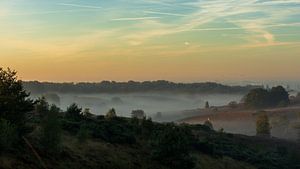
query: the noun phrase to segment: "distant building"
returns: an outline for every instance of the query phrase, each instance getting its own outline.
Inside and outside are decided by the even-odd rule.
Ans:
[[[142,119],[146,117],[145,114],[146,113],[142,110],[133,110],[131,114],[133,119],[134,118]]]

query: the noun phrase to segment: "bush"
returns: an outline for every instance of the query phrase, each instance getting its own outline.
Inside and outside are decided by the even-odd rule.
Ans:
[[[191,144],[192,136],[191,131],[189,128],[182,126],[177,126],[173,124],[169,124],[165,126],[164,126],[162,130],[157,133],[153,138],[151,143],[152,145],[152,158],[160,162],[160,163],[175,169],[189,169],[193,168],[195,164],[194,163],[193,159],[190,157],[189,153]]]
[[[18,137],[16,129],[16,126],[12,124],[8,121],[3,119],[0,119],[0,152],[11,149],[13,144],[17,142]]]

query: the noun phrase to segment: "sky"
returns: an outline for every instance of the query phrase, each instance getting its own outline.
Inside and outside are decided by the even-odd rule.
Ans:
[[[179,82],[245,80],[299,80],[300,68],[300,0],[157,0],[0,0],[0,67],[9,67],[18,71],[20,79],[45,81],[66,82],[113,80],[118,81],[139,80],[137,81],[162,79]]]

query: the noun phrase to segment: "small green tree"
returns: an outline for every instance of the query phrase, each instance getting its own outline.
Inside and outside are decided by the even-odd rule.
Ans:
[[[81,111],[82,113],[82,108],[81,108],[75,103],[72,104],[68,107],[66,112],[65,115],[66,118],[77,121],[81,120],[83,116],[82,117]]]
[[[40,141],[43,148],[49,153],[53,153],[55,154],[60,152],[61,142],[61,128],[59,118],[59,110],[56,106],[52,105],[50,108],[50,110],[47,114],[42,121],[41,126],[41,132]]]
[[[206,100],[205,107],[206,109],[210,108],[209,102],[207,101]]]
[[[257,135],[266,136],[270,136],[271,133],[270,132],[271,129],[268,116],[266,116],[268,115],[264,113],[259,115],[258,116],[256,122],[256,131]]]

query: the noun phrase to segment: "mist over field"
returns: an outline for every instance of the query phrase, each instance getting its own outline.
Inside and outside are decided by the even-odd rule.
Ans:
[[[58,102],[51,99],[47,99],[51,103],[58,104],[62,109],[66,109],[69,105],[75,102],[76,103],[83,108],[89,108],[91,112],[98,115],[102,115],[106,114],[109,109],[115,108],[118,116],[131,117],[131,111],[139,109],[144,110],[146,115],[154,118],[157,112],[162,112],[162,119],[165,121],[171,121],[176,120],[187,117],[179,111],[194,109],[203,108],[207,100],[211,106],[218,106],[227,105],[230,101],[235,101],[239,102],[243,96],[242,94],[185,94],[159,93],[147,92],[145,93],[134,93],[126,94],[122,93],[106,94],[75,94],[56,93],[59,97],[60,101]],[[42,96],[43,94],[34,95],[31,97],[36,98]]]

